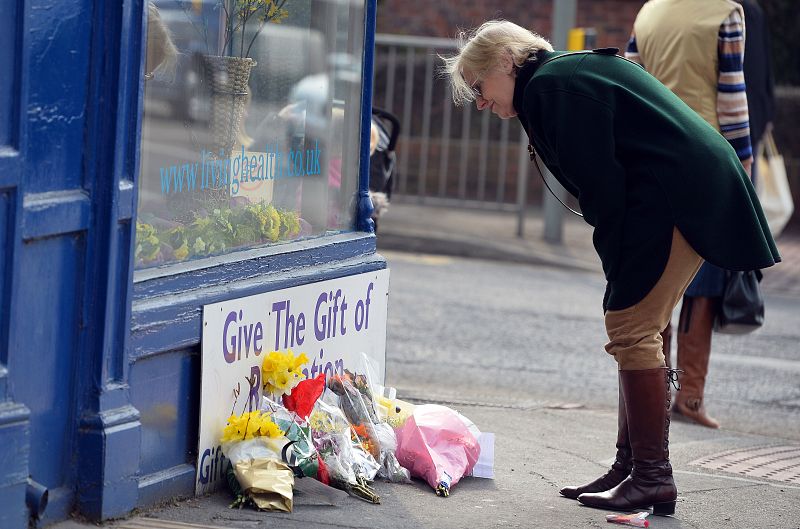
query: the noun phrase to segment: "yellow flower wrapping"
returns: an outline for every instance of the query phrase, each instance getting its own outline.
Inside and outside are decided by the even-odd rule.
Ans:
[[[249,494],[253,501],[260,510],[266,510],[292,512],[293,506],[293,495],[294,475],[291,469],[285,464],[273,459],[252,459],[236,463],[234,470],[236,477],[242,488]]]

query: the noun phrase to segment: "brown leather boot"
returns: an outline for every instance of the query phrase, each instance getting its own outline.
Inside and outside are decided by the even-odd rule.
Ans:
[[[704,404],[704,390],[710,355],[713,324],[717,308],[716,298],[700,297],[684,297],[680,315],[678,338],[677,367],[684,373],[680,375],[680,389],[676,395],[673,411],[701,425],[711,428],[719,428],[719,423],[707,414]]]
[[[604,492],[581,494],[577,500],[588,506],[610,510],[625,511],[653,508],[653,515],[669,515],[674,513],[677,492],[672,475],[668,446],[670,393],[668,378],[669,369],[664,368],[620,372],[624,399],[626,407],[630,442],[633,458],[633,469],[630,476],[617,486]]]
[[[610,469],[607,473],[591,482],[580,486],[568,486],[561,489],[559,493],[568,498],[578,499],[579,494],[605,491],[614,487],[623,481],[630,474],[632,467],[632,457],[628,434],[628,429],[625,404],[622,393],[620,380],[618,412],[618,435],[616,445],[617,450],[615,460]]]

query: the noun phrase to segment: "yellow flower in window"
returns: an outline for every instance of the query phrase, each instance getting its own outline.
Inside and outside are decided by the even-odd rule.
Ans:
[[[275,351],[268,354],[265,358],[262,365],[262,379],[265,391],[270,394],[275,395],[291,394],[292,389],[297,386],[302,379],[302,372],[300,368],[308,361],[307,356],[302,353],[296,356],[290,349],[283,353]]]
[[[189,249],[188,245],[185,241],[180,247],[174,250],[174,255],[177,260],[182,260],[186,259],[189,253]]]
[[[266,234],[269,240],[274,242],[278,240],[280,232],[280,217],[279,213],[273,206],[269,205],[266,212],[268,219],[267,223]]]

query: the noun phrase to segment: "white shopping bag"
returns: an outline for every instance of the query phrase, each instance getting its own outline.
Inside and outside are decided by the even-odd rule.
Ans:
[[[794,210],[794,206],[785,168],[783,157],[778,153],[771,131],[767,130],[756,158],[758,165],[756,185],[756,191],[773,236],[777,238],[791,217]]]

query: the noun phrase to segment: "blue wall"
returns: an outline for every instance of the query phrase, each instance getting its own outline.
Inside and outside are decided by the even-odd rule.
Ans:
[[[0,19],[0,446],[0,528],[27,528],[29,513],[24,498],[29,477],[49,490],[49,503],[41,523],[63,519],[75,510],[93,520],[124,515],[134,508],[172,497],[193,494],[199,410],[201,308],[208,303],[385,268],[386,262],[376,254],[369,216],[367,151],[362,148],[358,232],[249,252],[248,261],[217,259],[214,265],[185,264],[134,274],[132,252],[142,91],[144,0],[20,0],[5,8]],[[371,79],[375,1],[367,1],[365,79]],[[371,109],[371,83],[364,83],[363,110]],[[362,143],[368,144],[368,130],[363,131]]]

